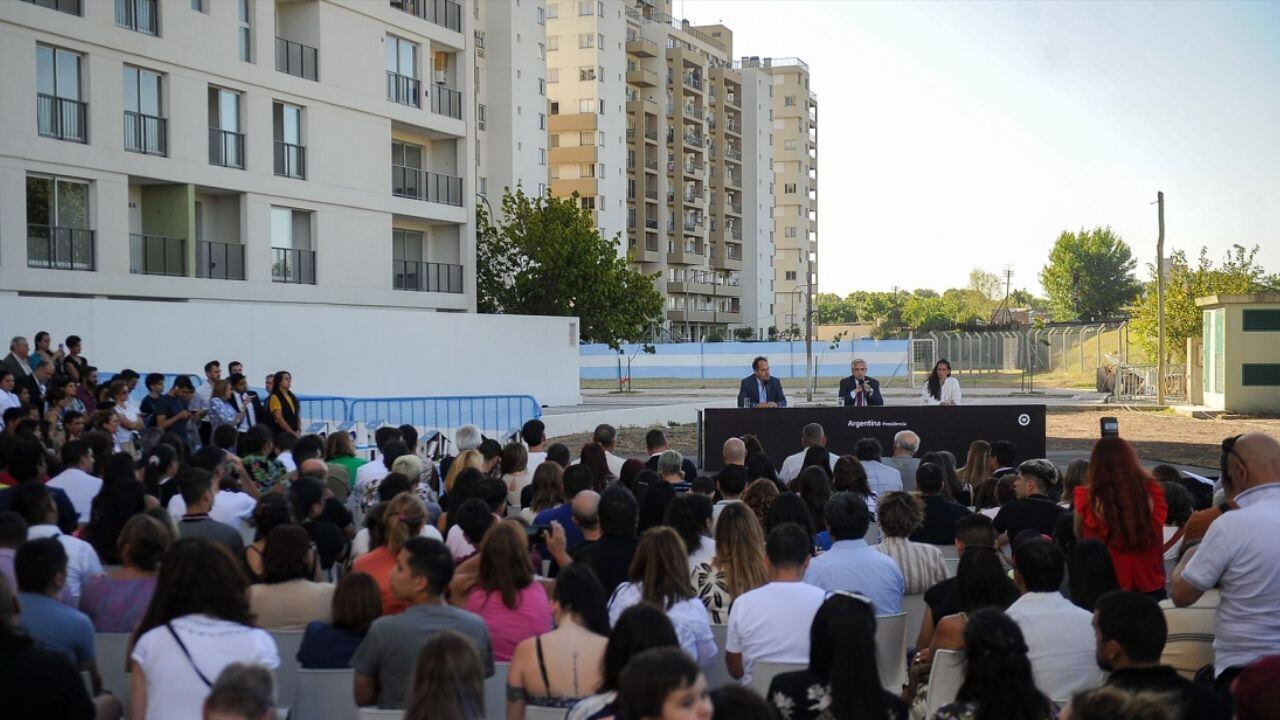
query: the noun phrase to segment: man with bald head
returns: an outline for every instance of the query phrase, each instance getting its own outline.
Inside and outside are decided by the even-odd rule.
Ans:
[[[1209,526],[1202,542],[1188,551],[1173,573],[1172,601],[1181,608],[1193,604],[1210,588],[1219,587],[1222,595],[1215,616],[1214,656],[1216,684],[1222,690],[1250,663],[1280,648],[1280,554],[1275,553],[1280,532],[1280,442],[1265,433],[1254,432],[1225,440],[1222,446],[1225,468],[1237,493],[1235,500],[1238,509],[1225,512]]]
[[[726,466],[733,465],[739,465],[745,467],[747,453],[745,444],[740,438],[732,437],[725,441],[722,451],[723,464]]]
[[[571,502],[571,516],[573,523],[581,529],[585,543],[593,542],[599,539],[601,535],[599,512],[600,495],[593,490],[586,490],[576,494]]]
[[[915,456],[919,449],[921,440],[917,433],[910,430],[901,430],[894,435],[892,449],[892,457],[882,458],[881,462],[899,471],[903,484],[903,491],[915,491],[915,475],[921,461]]]

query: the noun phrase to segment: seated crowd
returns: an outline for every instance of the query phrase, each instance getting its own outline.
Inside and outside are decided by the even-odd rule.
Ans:
[[[455,431],[455,454],[432,459],[412,426],[378,428],[372,461],[361,457],[347,435],[305,436],[288,372],[269,374],[267,402],[249,390],[240,362],[206,364],[204,385],[122,370],[103,388],[73,335],[56,354],[42,332],[34,349],[17,337],[0,366],[0,659],[0,690],[6,718],[269,718],[298,699],[275,696],[283,669],[350,669],[352,704],[398,710],[411,719],[522,718],[529,707],[555,708],[571,719],[676,720],[717,718],[1152,719],[1277,718],[1280,703],[1280,442],[1255,432],[1224,440],[1216,488],[1165,465],[1147,471],[1129,442],[1109,436],[1064,471],[1045,459],[1020,457],[1008,441],[973,442],[963,463],[903,430],[886,458],[877,439],[864,437],[846,455],[830,451],[821,425],[805,426],[798,450],[776,466],[756,437],[731,438],[722,449],[723,469],[708,477],[651,429],[645,459],[617,455],[617,430],[604,424],[576,451],[547,437],[544,424],[533,419],[505,446],[469,425]],[[127,633],[128,687],[106,687],[98,655],[100,636]],[[505,677],[505,707],[486,707],[485,677]],[[907,618],[901,654],[883,630]],[[149,394],[134,408],[130,393],[141,378]],[[953,688],[930,681],[957,667]],[[277,639],[291,633],[300,640],[285,653]]]

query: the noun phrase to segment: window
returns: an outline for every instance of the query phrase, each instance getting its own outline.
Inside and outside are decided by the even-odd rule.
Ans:
[[[161,74],[143,69],[124,65],[123,71],[124,103],[124,149],[128,151],[162,156],[166,154],[167,128],[161,110]]]
[[[784,139],[784,151],[794,151],[797,147],[797,143],[795,139]]]
[[[93,271],[95,267],[93,231],[89,229],[89,182],[58,177],[28,175],[26,181],[28,267],[53,269]]]
[[[559,48],[559,36],[548,36],[546,46],[548,51],[557,51]]]
[[[795,96],[784,96],[784,106],[790,107],[795,106],[796,102]]]
[[[601,82],[605,82],[605,74],[603,66],[598,66],[596,75],[597,79]]]
[[[116,0],[115,15],[116,25],[142,33],[154,36],[158,34],[158,7],[157,0]]]
[[[559,68],[549,68],[547,82],[552,83],[559,83]]]
[[[584,131],[580,133],[579,144],[582,146],[591,146],[595,145],[596,135],[594,131]]]
[[[551,115],[559,115],[559,101],[553,101],[549,104],[550,106],[549,111]]]
[[[797,278],[797,271],[785,271],[785,280],[790,281],[795,281]]]
[[[478,193],[481,195],[487,195],[487,177],[481,175],[478,179]]]
[[[546,116],[547,117],[545,113],[539,113],[538,118],[539,116],[539,129],[545,130],[547,126],[546,120]]]
[[[301,210],[272,206],[271,211],[271,241],[273,254],[272,273],[273,282],[297,284],[315,284],[315,252],[312,248],[312,213]]]
[[[390,101],[415,107],[421,107],[421,87],[417,72],[419,48],[416,43],[391,35],[387,35],[384,42],[385,58],[387,77],[387,96]]]
[[[595,35],[590,33],[583,34],[579,34],[578,39],[578,47],[581,49],[586,49],[593,48],[595,39]]]
[[[87,103],[81,101],[81,55],[70,51],[37,44],[37,111],[38,131],[40,135],[70,141],[87,142]]]
[[[598,41],[596,47],[602,50],[605,49],[605,43],[603,34],[598,34],[597,39]]]
[[[246,62],[252,62],[251,24],[250,5],[251,0],[237,0],[238,12],[238,24],[237,33],[239,45],[239,59]]]
[[[65,13],[77,16],[82,16],[81,0],[25,0],[26,2],[43,7]]]
[[[546,14],[547,18],[554,19],[559,18],[559,5],[555,3],[549,3],[546,10]]]
[[[486,105],[480,104],[478,107],[477,122],[479,130],[486,130]]]
[[[210,133],[210,164],[245,169],[245,155],[244,151],[245,137],[241,130],[241,110],[242,96],[240,92],[210,86],[208,94]]]
[[[424,232],[393,228],[393,288],[399,290],[426,290],[424,286],[428,276],[425,265],[425,236]]]
[[[605,17],[605,5],[603,0],[597,0],[597,13],[599,17]],[[586,14],[590,14],[589,12]]]
[[[578,16],[588,16],[592,14],[594,10],[592,0],[579,0],[578,5]]]
[[[784,231],[784,237],[789,238],[796,238],[796,227],[786,227]]]
[[[585,196],[580,198],[580,205],[582,209],[594,210],[596,207],[596,198],[593,196]]]
[[[539,148],[539,165],[547,165],[547,150],[544,148]]]
[[[545,24],[546,11],[540,7],[536,11],[536,15],[538,24]]]
[[[545,96],[546,92],[546,80],[542,78],[538,78],[538,94]]]
[[[207,4],[207,0],[191,0],[191,8],[196,11],[204,13],[208,12]]]
[[[589,98],[580,99],[579,112],[582,113],[593,113],[596,107],[596,103],[594,99]]]
[[[302,138],[303,107],[276,101],[273,105],[274,144],[274,171],[276,175],[305,180],[305,149]]]
[[[546,45],[543,43],[538,43],[537,46],[538,57],[541,61],[546,59]]]
[[[538,186],[538,197],[545,197],[547,194],[547,184],[539,182],[537,188]]]
[[[784,183],[784,193],[792,194],[796,192],[797,187],[796,183]]]
[[[590,81],[596,79],[596,66],[584,66],[579,68],[579,81]]]

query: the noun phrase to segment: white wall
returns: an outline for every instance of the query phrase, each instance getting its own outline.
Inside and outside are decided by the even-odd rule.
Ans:
[[[463,314],[388,308],[204,301],[180,302],[32,297],[0,293],[1,336],[32,336],[41,329],[52,333],[55,344],[72,333],[83,337],[85,355],[99,369],[117,371],[127,366],[139,371],[201,373],[204,362],[241,360],[255,386],[268,371],[289,369],[299,394],[373,397],[446,395],[529,394],[545,405],[579,404],[578,321],[574,318]]]

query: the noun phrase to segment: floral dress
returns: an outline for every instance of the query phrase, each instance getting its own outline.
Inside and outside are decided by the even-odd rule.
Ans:
[[[829,686],[816,674],[807,669],[780,674],[774,677],[770,684],[766,697],[768,704],[774,708],[781,720],[833,720]],[[894,694],[884,692],[885,702],[890,720],[905,720],[908,716],[908,705]]]
[[[710,563],[705,562],[695,565],[692,571],[691,577],[697,596],[707,608],[710,615],[710,623],[719,625],[728,623],[730,607],[734,598],[729,592],[725,575],[721,569],[713,567]]]
[[[283,464],[278,460],[258,455],[246,455],[241,459],[246,471],[256,484],[259,491],[267,491],[286,477],[288,472]]]

